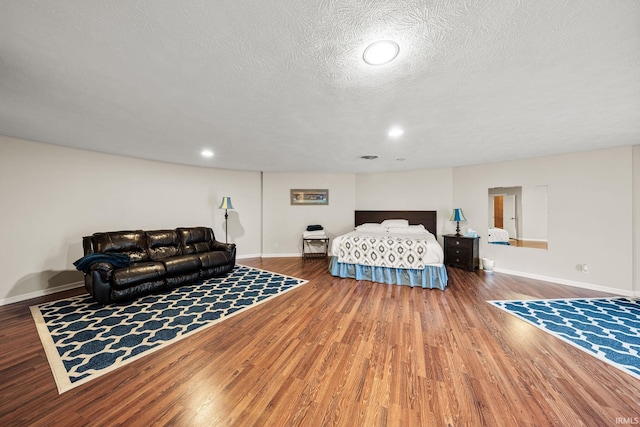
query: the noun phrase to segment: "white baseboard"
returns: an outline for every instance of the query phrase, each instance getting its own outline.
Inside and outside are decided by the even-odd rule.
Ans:
[[[11,297],[0,299],[0,306],[6,305],[18,302],[21,302],[30,299],[48,295],[68,290],[78,288],[84,286],[84,282],[74,282],[72,283],[53,288],[49,288],[28,293]]]
[[[623,290],[595,284],[575,281],[551,277],[547,276],[524,272],[499,268],[494,268],[495,272],[501,273],[544,281],[586,289],[631,297],[640,296],[640,292],[635,292],[632,290]]]
[[[262,257],[262,254],[258,253],[259,254],[252,254],[238,255],[237,254],[236,259],[243,259],[254,258],[258,258]]]
[[[300,257],[302,256],[301,253],[295,252],[297,253],[278,253],[266,254],[262,254],[263,259],[264,258],[281,257]]]

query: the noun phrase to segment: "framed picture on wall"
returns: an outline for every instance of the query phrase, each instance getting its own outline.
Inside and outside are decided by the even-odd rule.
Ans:
[[[328,189],[290,189],[290,195],[291,205],[328,205],[328,198],[329,196]]]

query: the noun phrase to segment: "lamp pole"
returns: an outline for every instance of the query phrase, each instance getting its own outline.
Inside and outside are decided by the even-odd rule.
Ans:
[[[219,209],[225,209],[225,243],[228,243],[228,209],[234,209],[231,201],[231,197],[226,196],[222,198],[222,201],[219,207]]]
[[[228,212],[226,208],[225,209],[225,243],[228,243]]]

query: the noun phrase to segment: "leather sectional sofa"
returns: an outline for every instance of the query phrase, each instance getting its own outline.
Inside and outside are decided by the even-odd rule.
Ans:
[[[173,288],[188,283],[226,274],[235,267],[236,245],[216,241],[212,229],[204,227],[194,227],[171,230],[99,232],[83,238],[84,257],[79,261],[83,260],[85,264],[83,269],[86,289],[99,303],[105,304],[129,300],[142,295]],[[123,258],[128,261],[119,263]]]

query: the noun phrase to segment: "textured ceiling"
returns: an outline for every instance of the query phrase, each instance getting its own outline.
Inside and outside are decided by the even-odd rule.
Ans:
[[[227,0],[214,1],[114,0],[103,2],[76,0],[0,0],[0,134],[60,145],[157,160],[238,170],[355,172],[409,170],[473,164],[640,143],[640,0],[369,1]],[[401,46],[398,58],[390,64],[373,67],[362,62],[362,51],[372,40],[393,39]],[[400,138],[392,139],[385,134],[394,125],[406,130]],[[204,148],[212,149],[216,156],[206,160],[198,154]],[[376,153],[380,158],[369,162],[358,157]]]

